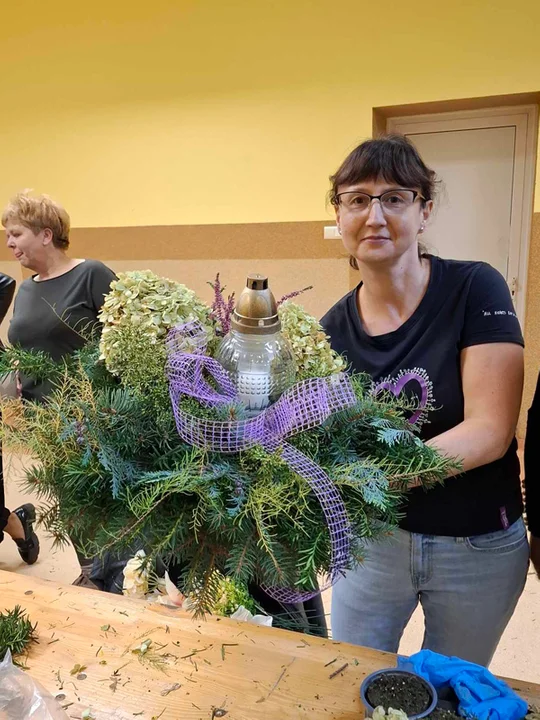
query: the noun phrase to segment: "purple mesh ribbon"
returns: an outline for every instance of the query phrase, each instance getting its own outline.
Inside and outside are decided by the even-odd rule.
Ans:
[[[307,480],[322,508],[330,535],[332,552],[330,573],[322,589],[300,592],[288,588],[264,587],[265,591],[277,600],[284,602],[299,602],[310,599],[337,581],[346,568],[349,560],[350,528],[344,504],[338,491],[324,470],[302,453],[286,442],[285,438],[318,426],[332,414],[355,404],[356,398],[348,376],[342,373],[325,378],[315,378],[300,382],[285,392],[278,401],[251,419],[236,421],[218,421],[199,418],[188,414],[180,408],[181,395],[191,396],[207,407],[214,407],[238,400],[236,390],[229,374],[216,360],[206,355],[206,334],[198,322],[191,322],[170,330],[167,340],[169,390],[178,433],[182,439],[191,445],[221,453],[236,453],[258,444],[270,452],[281,449],[282,456],[292,470]],[[220,393],[207,381],[206,376],[211,376],[219,388]]]

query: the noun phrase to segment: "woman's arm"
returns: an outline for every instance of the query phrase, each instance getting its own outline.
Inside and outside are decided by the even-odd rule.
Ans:
[[[462,470],[466,471],[492,462],[504,456],[514,437],[521,404],[524,368],[523,349],[520,345],[509,343],[489,343],[465,348],[461,354],[461,369],[464,400],[464,420],[453,428],[431,439],[427,444],[434,447],[446,456],[458,458],[462,463]]]

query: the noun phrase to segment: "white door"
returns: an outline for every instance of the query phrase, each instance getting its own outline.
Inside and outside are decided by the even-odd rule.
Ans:
[[[432,252],[448,258],[485,260],[499,270],[507,280],[513,295],[518,315],[523,323],[529,234],[532,209],[536,118],[534,106],[397,118],[388,119],[388,131],[403,133],[415,143],[427,165],[434,169],[441,181],[439,196],[435,212],[422,238]]]

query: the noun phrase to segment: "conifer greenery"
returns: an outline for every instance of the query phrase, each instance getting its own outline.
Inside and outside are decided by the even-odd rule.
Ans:
[[[11,610],[0,612],[0,663],[4,660],[6,653],[9,649],[13,657],[23,654],[31,642],[37,641],[36,634],[36,625],[32,625],[31,621],[23,609],[17,605]],[[16,659],[14,664],[18,664]]]
[[[178,436],[168,393],[164,339],[167,329],[190,316],[202,320],[209,335],[220,335],[220,320],[184,287],[147,273],[127,273],[114,282],[103,311],[104,330],[101,342],[91,341],[75,355],[56,365],[43,354],[8,348],[0,362],[0,374],[17,367],[24,374],[53,380],[55,388],[46,404],[12,402],[8,412],[4,411],[3,442],[10,450],[28,453],[36,460],[25,480],[42,501],[41,522],[59,543],[71,538],[86,556],[144,548],[150,561],[158,557],[183,567],[181,591],[194,597],[197,610],[204,611],[215,605],[222,575],[242,581],[304,590],[316,587],[317,577],[329,571],[331,548],[322,510],[307,482],[288,468],[278,452],[270,454],[258,446],[235,455],[215,454],[186,445]],[[343,498],[354,533],[351,563],[362,558],[364,540],[383,536],[397,523],[399,506],[409,483],[417,478],[426,489],[445,478],[455,464],[419,441],[405,418],[411,404],[390,394],[373,396],[369,377],[358,375],[352,378],[358,404],[329,418],[324,424],[288,440],[328,472]],[[342,360],[331,352],[317,322],[289,300],[280,306],[284,329],[297,349],[300,377],[326,375],[341,370]],[[194,414],[223,418],[223,410],[210,410],[187,398],[182,402]],[[130,309],[126,289],[136,294],[140,317]],[[155,295],[160,297],[167,312],[160,315]],[[225,410],[234,416],[242,415],[237,406]],[[177,304],[169,301],[177,288]],[[319,352],[321,363],[313,361]]]

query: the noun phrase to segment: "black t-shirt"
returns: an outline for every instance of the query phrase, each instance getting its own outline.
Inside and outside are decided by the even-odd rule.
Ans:
[[[97,322],[97,317],[103,304],[104,297],[109,291],[111,283],[116,277],[112,270],[98,260],[85,260],[64,274],[47,280],[37,281],[32,277],[22,283],[16,295],[13,314],[8,333],[9,342],[13,345],[18,345],[27,350],[41,350],[57,361],[83,347],[92,328]],[[48,381],[36,383],[29,378],[21,376],[23,398],[41,400],[52,390]]]
[[[462,262],[427,256],[431,262],[431,273],[427,291],[413,315],[395,331],[380,336],[370,336],[364,331],[356,302],[359,285],[334,305],[321,321],[334,349],[347,358],[352,370],[369,374],[374,382],[374,392],[381,388],[416,397],[422,407],[410,420],[419,424],[421,439],[428,440],[458,425],[464,418],[464,403],[459,356],[465,347],[490,343],[523,343],[520,327],[506,282],[499,272],[483,262]],[[515,439],[503,458],[446,480],[444,484],[427,491],[417,487],[408,494],[400,527],[411,532],[459,537],[493,532],[507,527],[520,517],[523,510]]]

